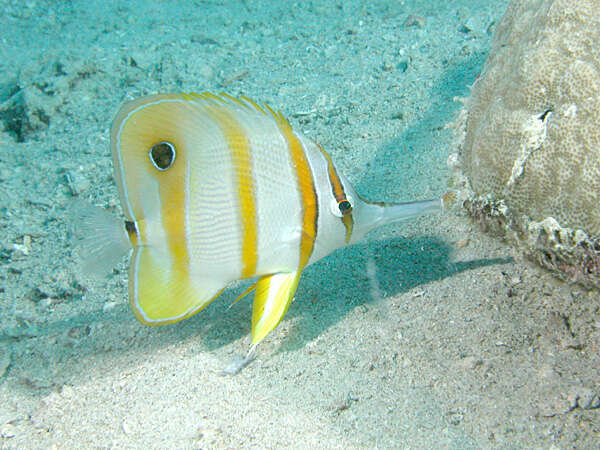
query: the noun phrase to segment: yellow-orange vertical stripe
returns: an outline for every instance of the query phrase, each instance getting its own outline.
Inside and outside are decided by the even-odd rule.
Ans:
[[[177,161],[173,165],[165,174],[156,172],[155,177],[160,183],[159,193],[161,208],[161,217],[164,230],[170,255],[172,256],[174,269],[172,273],[176,275],[181,276],[188,273],[189,267],[189,254],[187,246],[185,223],[186,202],[185,201],[186,178],[185,173],[188,162],[182,145],[178,145],[178,142],[173,142],[177,151]],[[182,278],[179,282],[187,282],[187,279]],[[161,180],[164,175],[165,180]]]
[[[297,182],[302,201],[302,233],[300,245],[300,250],[299,269],[301,270],[307,263],[312,253],[316,237],[318,212],[317,205],[317,198],[311,170],[302,144],[294,133],[290,124],[282,115],[273,113],[277,121],[279,128],[287,142],[297,176]]]
[[[342,185],[332,160],[330,156],[321,146],[317,144],[318,147],[323,155],[327,161],[328,167],[328,175],[332,188],[334,196],[337,202],[347,199]]]
[[[228,108],[215,103],[207,112],[217,121],[220,126],[231,153],[234,166],[240,212],[242,235],[242,278],[255,276],[258,258],[258,233],[256,201],[253,173],[253,167],[250,143],[242,127]]]

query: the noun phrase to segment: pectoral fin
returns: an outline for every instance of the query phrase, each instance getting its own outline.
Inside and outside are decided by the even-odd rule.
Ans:
[[[252,315],[252,340],[253,346],[257,344],[271,332],[279,323],[285,314],[295,293],[301,273],[301,271],[276,274],[263,277],[257,282]]]

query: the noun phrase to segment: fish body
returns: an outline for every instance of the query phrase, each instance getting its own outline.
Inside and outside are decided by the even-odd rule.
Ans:
[[[195,314],[217,297],[231,281],[252,278],[258,279],[245,293],[255,290],[252,318],[252,343],[257,345],[282,319],[294,295],[303,269],[338,248],[357,242],[369,231],[383,224],[437,211],[441,205],[439,200],[394,204],[371,203],[361,199],[322,148],[292,127],[282,114],[243,97],[191,93],[148,96],[125,104],[116,116],[110,133],[114,172],[126,221],[120,232],[112,231],[102,234],[121,237],[113,241],[114,253],[132,249],[129,274],[129,297],[134,314],[143,324],[158,325],[176,322]]]

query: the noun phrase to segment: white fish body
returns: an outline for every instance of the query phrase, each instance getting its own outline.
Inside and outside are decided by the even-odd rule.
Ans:
[[[156,95],[139,99],[123,106],[112,123],[111,142],[115,175],[126,220],[125,227],[132,252],[129,276],[130,303],[137,318],[148,326],[177,322],[199,311],[219,295],[228,284],[235,280],[257,277],[252,319],[252,341],[255,346],[280,322],[293,298],[302,270],[342,246],[356,242],[369,231],[383,224],[440,210],[440,200],[387,205],[366,202],[357,195],[347,180],[337,170],[328,154],[316,144],[292,128],[283,116],[246,98],[238,99],[225,95],[204,94]],[[124,251],[123,238],[114,243],[115,252]]]

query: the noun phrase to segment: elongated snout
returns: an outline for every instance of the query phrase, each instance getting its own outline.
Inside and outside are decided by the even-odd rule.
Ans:
[[[434,199],[430,200],[388,204],[382,203],[373,203],[360,199],[359,204],[354,207],[354,228],[352,236],[351,243],[357,242],[367,233],[381,226],[388,224],[413,218],[418,216],[440,212],[442,209],[442,203],[441,199]]]

